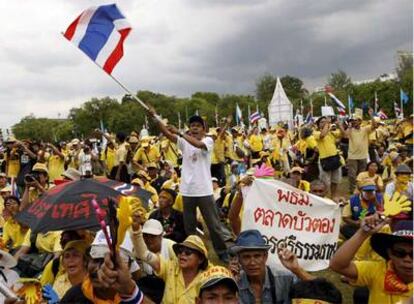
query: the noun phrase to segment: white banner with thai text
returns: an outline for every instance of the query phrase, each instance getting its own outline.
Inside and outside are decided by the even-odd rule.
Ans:
[[[282,267],[278,258],[277,249],[284,244],[298,257],[299,264],[307,271],[316,271],[328,268],[329,261],[337,248],[341,214],[340,207],[334,202],[300,190],[280,181],[269,179],[255,179],[252,185],[244,193],[244,210],[242,224],[242,230],[253,229],[258,229],[271,247],[269,251],[268,265],[278,269]]]

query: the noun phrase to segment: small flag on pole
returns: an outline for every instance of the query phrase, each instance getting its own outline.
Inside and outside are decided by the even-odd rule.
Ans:
[[[313,118],[311,110],[309,110],[306,116],[305,120],[305,124],[309,124],[313,122]]]
[[[380,108],[376,115],[378,117],[382,120],[384,120],[388,119],[388,117],[384,111]]]
[[[110,4],[108,5],[96,6],[87,9],[78,16],[70,25],[64,33],[64,37],[73,43],[106,72],[111,74],[115,66],[123,56],[123,43],[131,30],[131,26],[119,9],[116,4]]]
[[[348,101],[349,115],[353,114],[352,113],[352,110],[354,106],[353,100],[351,96],[349,94],[348,96]]]
[[[405,104],[407,104],[409,100],[409,96],[401,89],[400,90],[400,100]]]
[[[238,126],[239,124],[242,120],[242,112],[237,102],[236,105],[236,121]]]
[[[250,123],[253,124],[258,121],[261,117],[260,113],[257,111],[253,113],[252,113],[249,118],[250,118]]]
[[[329,92],[326,93],[330,96],[330,97],[333,102],[338,106],[336,107],[339,107],[345,110],[346,107],[345,106],[335,95]]]
[[[375,90],[374,99],[374,113],[377,113],[379,107],[378,100],[377,92]]]
[[[398,117],[400,116],[401,112],[401,110],[397,102],[394,102],[394,108],[395,116]]]

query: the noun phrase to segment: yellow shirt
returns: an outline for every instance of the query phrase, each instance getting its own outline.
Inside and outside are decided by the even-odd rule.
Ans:
[[[36,239],[36,246],[39,251],[42,252],[56,253],[62,251],[62,249],[60,243],[61,232],[59,231],[50,231],[52,232],[43,233],[39,233]],[[30,240],[31,230],[28,230],[27,234],[25,236],[22,246],[25,246],[30,247]]]
[[[5,222],[4,217],[3,219],[4,204],[4,200],[2,196],[0,196],[0,227],[3,227]]]
[[[395,304],[405,300],[409,300],[413,295],[413,283],[408,284],[409,288],[408,292],[404,294],[398,295],[389,294],[384,291],[384,281],[386,270],[386,264],[385,260],[381,261],[358,261],[354,262],[356,266],[358,274],[358,279],[352,284],[358,286],[367,286],[370,292],[369,297],[369,304]]]
[[[369,144],[368,140],[369,134],[371,131],[371,126],[362,126],[358,129],[352,128],[349,132],[349,142],[348,159],[354,160],[361,159],[367,159],[368,155],[368,148]]]
[[[225,149],[226,143],[225,139],[219,138],[218,138],[214,141],[214,145],[213,150],[211,154],[211,163],[213,164],[224,163],[225,161]]]
[[[127,144],[124,142],[118,146],[115,152],[114,166],[118,166],[121,162],[126,163],[127,154],[128,154]]]
[[[158,195],[156,189],[153,187],[151,185],[148,181],[144,186],[144,188],[143,189],[153,194],[151,196],[151,201],[152,201],[154,205],[158,205]]]
[[[272,146],[274,149],[271,155],[271,159],[274,161],[287,161],[288,159],[287,152],[290,146],[290,142],[288,138],[286,136],[281,139],[279,139],[276,135],[272,140]]]
[[[310,184],[309,182],[305,180],[301,180],[299,183],[299,184],[298,188],[306,192],[310,192]]]
[[[29,229],[22,229],[21,225],[18,222],[11,218],[10,218],[4,223],[3,230],[3,237],[4,245],[11,241],[11,248],[14,249],[21,246],[23,243],[27,234],[28,230]]]
[[[115,161],[115,149],[108,147],[107,148],[105,152],[104,150],[102,154],[101,155],[101,160],[105,162],[107,170],[107,172],[111,172],[112,168],[114,167]]]
[[[41,275],[40,280],[42,286],[49,284],[53,285],[56,279],[60,276],[64,275],[65,271],[62,265],[62,256],[60,256],[59,259],[60,260],[59,265],[58,271],[55,276],[53,273],[53,259],[49,262],[46,265]]]
[[[12,149],[8,158],[7,159],[7,167],[6,174],[7,172],[7,177],[12,178],[12,177],[16,178],[20,170],[20,157],[16,150],[14,149]]]
[[[53,284],[53,288],[56,292],[61,300],[63,297],[66,293],[72,286],[72,285],[68,277],[67,273],[65,273],[57,277]]]
[[[194,304],[199,291],[201,274],[203,273],[200,271],[190,284],[186,288],[184,281],[182,272],[179,267],[177,259],[166,260],[160,256],[160,268],[159,273],[155,274],[165,281],[165,289],[163,297],[162,303],[167,304]]]
[[[134,161],[143,163],[142,164],[142,165],[146,165],[149,163],[157,163],[160,156],[159,150],[154,146],[150,146],[150,150],[149,151],[145,151],[143,147],[139,148],[135,154],[133,158]]]
[[[313,134],[317,142],[317,146],[319,151],[319,155],[320,159],[322,159],[333,156],[338,154],[336,144],[336,139],[340,137],[340,131],[338,130],[336,131],[329,131],[322,139],[320,136],[321,132],[317,131],[313,132]]]
[[[384,190],[384,184],[382,178],[377,174],[376,173],[374,177],[369,176],[368,170],[363,172],[359,173],[356,180],[357,182],[357,184],[361,184],[365,181],[371,180],[372,181],[376,184],[377,188],[377,190]]]
[[[249,143],[252,151],[254,152],[258,152],[263,150],[263,142],[262,137],[263,136],[259,135],[252,134],[249,139]]]
[[[64,166],[64,159],[63,159],[58,155],[51,155],[48,160],[48,164],[49,178],[50,181],[55,181],[53,180],[61,178],[61,174],[65,171]]]
[[[177,165],[177,160],[179,155],[179,151],[177,147],[176,148],[176,144],[168,140],[165,140],[161,142],[161,148],[163,151],[163,156],[164,160],[166,160],[171,161],[175,168]]]
[[[178,195],[177,195],[174,203],[173,208],[178,211],[183,212],[183,199],[181,194],[179,192]]]

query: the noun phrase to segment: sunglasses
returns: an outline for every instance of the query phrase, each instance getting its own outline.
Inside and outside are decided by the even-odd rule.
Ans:
[[[413,251],[406,251],[402,249],[398,249],[392,248],[391,251],[392,255],[399,258],[405,258],[407,255],[413,259]]]
[[[180,247],[175,251],[177,251],[177,255],[183,254],[187,256],[189,256],[193,254],[197,254],[199,252],[197,251],[196,250],[185,247]]]

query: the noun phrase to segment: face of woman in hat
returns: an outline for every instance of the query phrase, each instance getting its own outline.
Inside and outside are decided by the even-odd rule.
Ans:
[[[85,258],[84,254],[75,248],[70,248],[63,253],[62,258],[62,264],[69,276],[75,276],[85,272],[86,264]]]
[[[203,263],[205,259],[203,255],[198,251],[194,249],[184,246],[180,246],[178,250],[177,251],[177,256],[180,268],[184,270],[185,269],[199,269],[202,263]]]
[[[399,242],[401,243],[396,243],[387,250],[388,255],[394,266],[396,272],[403,280],[405,277],[412,278],[413,268],[413,248],[412,244],[408,243],[403,243]]]

